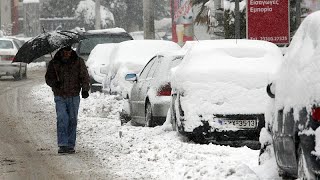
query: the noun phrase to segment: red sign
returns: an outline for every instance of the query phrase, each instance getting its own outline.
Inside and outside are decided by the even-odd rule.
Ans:
[[[248,0],[247,7],[247,39],[263,40],[271,42],[277,44],[287,44],[290,42],[289,9],[289,0]]]

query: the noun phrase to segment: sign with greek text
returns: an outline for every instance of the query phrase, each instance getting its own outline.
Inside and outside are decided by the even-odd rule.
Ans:
[[[288,44],[290,41],[290,37],[289,14],[289,0],[248,0],[247,7],[247,38],[257,40],[263,40],[271,42],[277,44]]]

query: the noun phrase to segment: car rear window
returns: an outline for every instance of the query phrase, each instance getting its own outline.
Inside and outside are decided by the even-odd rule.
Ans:
[[[13,43],[11,41],[5,40],[0,40],[0,49],[11,49],[15,48],[13,47]]]
[[[80,45],[79,48],[80,48],[79,51],[80,54],[86,54],[88,55],[97,44],[112,43],[117,43],[133,39],[129,36],[118,36],[112,35],[104,36],[106,35],[102,35],[100,36],[91,36],[85,37],[88,39],[83,40]]]

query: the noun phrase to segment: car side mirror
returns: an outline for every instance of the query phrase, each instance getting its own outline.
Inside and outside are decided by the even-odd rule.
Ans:
[[[266,89],[267,93],[270,98],[275,98],[274,86],[273,83],[269,83],[271,84],[268,84]]]
[[[129,73],[131,74],[126,74],[125,79],[127,81],[137,81],[137,75],[133,73]]]

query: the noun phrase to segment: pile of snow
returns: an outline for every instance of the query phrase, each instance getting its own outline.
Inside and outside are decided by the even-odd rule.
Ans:
[[[122,94],[125,98],[129,94],[130,94],[132,83],[124,80],[127,73],[134,73],[138,74],[152,57],[154,57],[157,53],[165,51],[181,50],[179,45],[175,43],[170,41],[156,40],[132,40],[130,41],[126,41],[119,43],[112,53],[110,59],[111,57],[110,66],[109,64],[108,74],[103,81],[103,90],[109,92]]]
[[[260,114],[264,113],[266,108],[268,97],[265,90],[269,80],[283,61],[283,57],[279,48],[275,45],[271,43],[263,41],[245,40],[210,40],[208,41],[201,41],[195,44],[191,50],[187,53],[183,61],[177,68],[172,80],[172,88],[183,94],[180,100],[185,117],[188,121],[185,122],[185,131],[190,131],[202,124],[201,120],[205,120],[209,121],[215,113],[220,114]]]
[[[276,180],[280,179],[277,175],[275,164],[269,163],[262,166],[258,166],[258,159],[259,151],[250,149],[246,147],[236,148],[211,144],[205,145],[196,144],[187,141],[169,128],[167,124],[153,128],[143,127],[135,127],[128,124],[121,126],[118,113],[121,109],[123,101],[116,96],[105,95],[98,93],[91,93],[88,99],[81,99],[78,126],[77,152],[74,156],[84,156],[87,151],[93,152],[95,157],[99,159],[111,179],[142,179],[157,180],[178,179],[203,180],[216,179],[239,180],[266,180],[271,179]],[[53,95],[50,88],[44,84],[39,86],[34,86],[30,95],[44,112],[55,112],[54,108]]]

